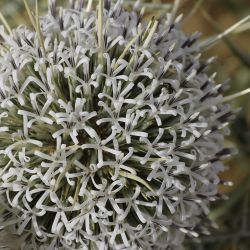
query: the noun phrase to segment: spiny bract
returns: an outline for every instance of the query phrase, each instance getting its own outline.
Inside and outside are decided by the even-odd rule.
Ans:
[[[207,217],[209,202],[221,198],[216,189],[221,182],[217,174],[224,169],[221,159],[230,154],[231,150],[223,147],[224,134],[228,133],[227,122],[233,115],[228,104],[222,104],[225,85],[215,84],[214,75],[208,75],[206,66],[214,60],[199,61],[201,49],[198,42],[199,32],[189,36],[180,30],[180,17],[174,18],[170,12],[158,21],[153,18],[148,22],[143,19],[143,10],[139,14],[135,8],[129,11],[124,8],[121,1],[112,4],[108,1],[100,2],[96,12],[90,8],[90,0],[86,7],[81,0],[68,9],[57,7],[54,0],[49,3],[49,13],[35,21],[36,31],[21,25],[8,35],[1,26],[0,89],[0,170],[1,226],[23,237],[23,249],[179,249],[185,235],[196,237],[200,234],[208,233],[207,229],[212,223]]]

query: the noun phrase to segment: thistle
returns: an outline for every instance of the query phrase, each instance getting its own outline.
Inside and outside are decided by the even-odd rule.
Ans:
[[[209,203],[222,197],[217,191],[219,184],[228,184],[219,179],[218,175],[224,168],[222,160],[231,154],[232,150],[224,147],[224,135],[229,134],[228,123],[235,114],[222,96],[227,84],[215,84],[215,74],[209,75],[208,68],[215,58],[206,60],[200,59],[203,45],[198,40],[200,33],[188,35],[180,30],[181,16],[175,17],[176,8],[158,21],[153,18],[147,22],[143,17],[143,10],[139,13],[135,4],[132,10],[126,10],[120,0],[113,3],[100,0],[96,12],[90,0],[85,6],[82,1],[73,1],[71,8],[56,7],[56,1],[50,0],[48,14],[39,18],[37,7],[35,17],[26,4],[33,28],[19,26],[15,30],[0,28],[1,44],[0,71],[0,180],[1,228],[22,237],[22,249],[180,249],[184,237],[195,237],[208,233],[208,228],[215,224],[208,219]]]

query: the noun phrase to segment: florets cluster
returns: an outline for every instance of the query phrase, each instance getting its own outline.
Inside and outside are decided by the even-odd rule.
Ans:
[[[199,34],[187,35],[179,29],[180,17],[174,18],[171,12],[160,20],[143,21],[143,12],[139,13],[135,10],[126,11],[120,0],[111,5],[108,0],[97,13],[79,1],[71,10],[55,6],[55,1],[51,1],[48,15],[40,18],[39,28],[35,31],[24,26],[20,26],[7,35],[2,26],[0,32],[2,43],[0,65],[0,200],[3,210],[0,218],[2,227],[12,226],[12,230],[24,238],[24,249],[162,249],[179,247],[185,234],[196,237],[206,232],[211,223],[207,217],[209,202],[221,197],[216,190],[221,181],[217,174],[224,169],[221,159],[230,154],[230,150],[224,148],[223,141],[228,119],[233,115],[228,104],[221,104],[225,85],[215,84],[214,75],[207,74],[207,66],[214,59],[200,60]]]

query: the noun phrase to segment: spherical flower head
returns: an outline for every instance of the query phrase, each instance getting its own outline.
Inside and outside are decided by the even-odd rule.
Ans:
[[[91,9],[91,1],[85,6],[82,1],[76,2],[69,10],[59,6],[52,0],[49,6],[49,13],[39,19],[30,17],[35,29],[21,26],[7,34],[1,26],[0,33],[2,42],[0,62],[0,178],[1,228],[6,228],[23,238],[23,249],[167,249],[180,249],[184,236],[195,237],[205,233],[212,223],[207,217],[210,201],[221,198],[216,189],[221,182],[217,175],[224,167],[221,160],[231,154],[231,150],[223,147],[224,134],[228,133],[227,124],[233,114],[228,104],[223,104],[224,84],[215,84],[215,74],[208,74],[207,67],[214,59],[200,60],[199,32],[189,36],[180,30],[180,17],[175,18],[171,12],[159,20],[143,18],[143,11],[126,10],[120,0],[113,3],[100,1],[96,11]]]

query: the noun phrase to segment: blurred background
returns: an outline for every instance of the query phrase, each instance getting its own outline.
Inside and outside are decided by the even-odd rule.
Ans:
[[[234,147],[238,148],[239,153],[226,162],[228,169],[220,176],[224,180],[230,180],[234,182],[234,186],[226,188],[220,186],[220,192],[228,196],[230,199],[218,202],[212,205],[210,217],[217,222],[219,229],[212,231],[211,235],[195,240],[187,240],[185,249],[200,250],[250,250],[250,95],[246,95],[232,101],[232,105],[237,108],[241,107],[236,118],[231,126],[231,136],[227,139],[226,143]],[[214,46],[205,51],[204,57],[208,57],[213,55],[217,55],[217,60],[211,71],[217,71],[217,82],[221,83],[230,78],[230,90],[228,90],[227,95],[235,93],[250,87],[250,20],[245,26],[223,39]],[[182,0],[179,10],[187,18],[183,27],[187,33],[191,33],[195,31],[201,31],[203,35],[203,39],[221,32],[244,17],[250,14],[250,0]],[[18,24],[24,23],[29,24],[29,20],[22,0],[0,0],[0,11],[8,21],[11,27],[15,27]],[[147,14],[150,15],[160,16],[167,11],[168,7],[173,1],[156,0],[154,1],[143,1],[147,7]],[[46,12],[47,7],[47,0],[38,0],[40,13]],[[31,8],[34,9],[35,0],[27,0],[30,4]],[[58,4],[68,3],[70,0],[57,0]]]

